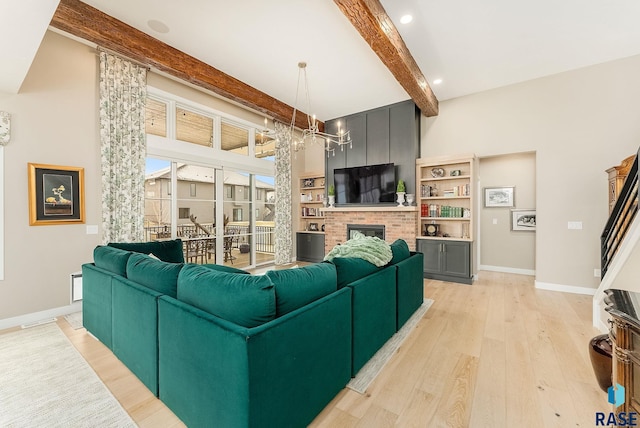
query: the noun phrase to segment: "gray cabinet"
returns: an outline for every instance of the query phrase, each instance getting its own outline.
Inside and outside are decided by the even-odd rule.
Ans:
[[[323,261],[324,255],[325,237],[324,233],[310,232],[297,232],[296,239],[296,244],[297,252],[296,261],[319,262]]]
[[[438,239],[417,239],[417,250],[424,254],[423,276],[427,278],[468,284],[472,284],[471,265],[471,242],[465,241],[437,240]]]

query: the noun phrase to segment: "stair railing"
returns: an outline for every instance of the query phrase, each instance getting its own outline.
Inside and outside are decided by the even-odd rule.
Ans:
[[[637,155],[622,188],[601,236],[601,277],[603,279],[614,256],[618,250],[638,210],[638,155]]]

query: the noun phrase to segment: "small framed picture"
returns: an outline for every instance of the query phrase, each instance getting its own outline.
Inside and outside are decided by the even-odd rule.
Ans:
[[[319,223],[310,223],[309,226],[309,231],[319,231],[318,224]]]
[[[451,171],[450,172],[450,176],[461,176],[462,174],[461,175],[461,170],[453,170]]]
[[[506,186],[504,187],[490,187],[484,188],[484,206],[488,208],[499,207],[503,207],[514,208],[514,194],[515,186]]]
[[[315,179],[311,178],[307,178],[303,180],[303,187],[307,188],[316,186],[315,185]]]
[[[516,209],[511,211],[511,231],[536,231],[536,211],[531,209]]]
[[[84,223],[85,214],[84,195],[84,169],[79,167],[60,166],[29,163],[28,168],[29,221],[29,225],[47,225],[77,223]]]

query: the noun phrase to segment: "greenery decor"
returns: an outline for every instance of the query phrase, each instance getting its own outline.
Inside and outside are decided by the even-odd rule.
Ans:
[[[335,187],[332,183],[328,188],[328,195],[330,196],[334,196],[335,194]]]
[[[406,183],[402,180],[399,180],[397,186],[397,191],[398,193],[402,193],[406,191],[405,184]]]

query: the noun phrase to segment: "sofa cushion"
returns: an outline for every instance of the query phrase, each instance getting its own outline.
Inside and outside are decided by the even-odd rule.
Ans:
[[[293,269],[272,270],[265,273],[269,277],[275,286],[276,300],[276,316],[279,317],[295,310],[329,294],[337,290],[337,280],[336,269],[334,265],[327,263],[321,263]]]
[[[143,254],[135,253],[130,256],[126,267],[127,277],[132,281],[161,293],[175,298],[177,295],[177,281],[178,275],[183,266],[183,263],[168,263],[155,259]]]
[[[403,260],[407,259],[410,255],[410,250],[405,240],[398,239],[391,244],[391,248],[393,256],[389,264],[395,264]]]
[[[331,263],[335,265],[337,273],[337,282],[338,288],[341,288],[352,282],[360,279],[377,271],[379,268],[373,264],[361,258],[343,257],[339,257],[331,260]]]
[[[178,277],[177,299],[214,315],[248,328],[255,327],[274,319],[276,314],[276,301],[274,285],[267,275],[256,276],[218,271],[197,265],[186,265],[181,271]]]
[[[166,262],[177,263],[184,263],[183,245],[181,239],[175,239],[175,240],[128,243],[109,243],[108,245],[112,247],[139,253],[149,254],[151,253],[161,260]]]
[[[121,276],[126,277],[126,268],[128,260],[131,254],[131,252],[107,246],[97,246],[94,250],[94,262],[96,266]]]
[[[201,266],[214,270],[224,272],[232,273],[245,274],[249,274],[249,272],[243,270],[228,266],[224,265],[212,264],[202,264]]]

